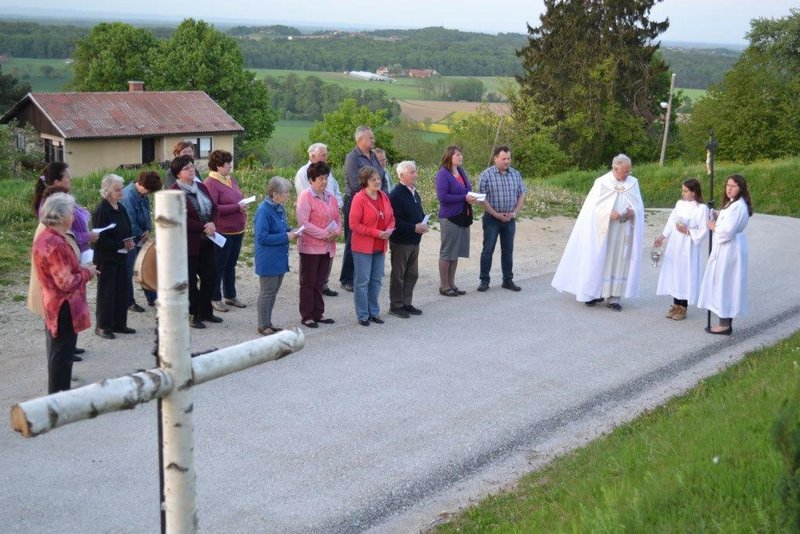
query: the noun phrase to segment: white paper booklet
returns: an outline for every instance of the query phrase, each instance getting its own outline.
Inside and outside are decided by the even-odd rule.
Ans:
[[[471,191],[466,194],[480,202],[485,201],[486,197],[486,194],[473,192],[474,191]]]
[[[81,253],[80,263],[83,265],[88,265],[92,263],[93,259],[93,249],[89,249]]]
[[[112,223],[108,225],[108,226],[100,228],[95,228],[91,231],[93,231],[99,234],[100,233],[109,229],[112,229],[116,227],[116,223]]]
[[[257,196],[253,195],[251,196],[243,199],[239,201],[239,204],[243,206],[251,203],[255,201]]]
[[[422,221],[421,220],[421,224],[426,225],[427,225],[430,217],[430,214],[426,214]]]
[[[222,248],[225,244],[227,240],[225,237],[217,232],[215,232],[213,236],[209,238],[219,247]]]

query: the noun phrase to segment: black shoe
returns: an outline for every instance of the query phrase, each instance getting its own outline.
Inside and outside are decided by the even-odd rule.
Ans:
[[[488,290],[489,288],[489,283],[487,282],[482,281],[479,286],[478,285],[477,291],[482,292],[484,292]]]
[[[718,335],[731,335],[732,331],[732,327],[727,327],[725,330],[717,331],[712,330],[710,327],[706,327],[705,330],[708,333]]]
[[[602,298],[599,298],[593,299],[584,303],[587,307],[592,307],[599,303],[602,303],[605,299],[601,297]]]
[[[318,323],[327,324],[334,324],[335,322],[335,320],[331,318],[322,318],[317,320]]]
[[[377,324],[384,324],[384,320],[382,319],[378,316],[370,316],[368,320]]]
[[[206,328],[206,326],[202,320],[197,316],[192,316],[190,319],[190,327],[193,328],[198,329],[202,329]]]
[[[353,284],[351,283],[342,283],[341,286],[345,291],[350,292],[352,293],[354,290]]]
[[[73,354],[72,359],[73,362],[79,362],[83,361],[83,358],[77,355]]]
[[[127,327],[124,327],[120,328],[112,329],[112,332],[126,334],[135,334],[137,330]]]
[[[219,323],[223,322],[223,319],[219,317],[212,314],[212,315],[205,317],[202,318],[203,321],[205,321],[213,323]]]
[[[128,308],[129,311],[140,313],[145,311],[145,309],[136,303],[132,303]]]
[[[155,307],[156,305],[156,300],[151,300],[153,301],[148,301],[147,304],[150,307]]]
[[[449,297],[455,297],[459,296],[459,294],[451,288],[443,289],[440,288],[439,291],[440,295],[446,296]]]
[[[456,286],[452,286],[451,289],[459,295],[465,295],[466,293],[466,291],[461,290],[457,287]]]
[[[333,297],[338,296],[338,292],[334,291],[329,288],[326,288],[321,291],[324,296],[328,296]]]
[[[407,312],[412,315],[421,315],[423,311],[417,308],[412,305],[405,305],[403,309]]]
[[[95,328],[95,335],[96,335],[104,339],[115,339],[116,336],[109,330],[107,329],[102,329],[98,327],[99,328]]]
[[[366,326],[364,327],[370,326],[370,321],[365,319],[366,320],[360,320],[358,321],[361,326]]]
[[[410,316],[409,312],[407,311],[403,308],[390,308],[390,312],[389,313],[398,317],[403,318],[409,318]]]
[[[301,324],[309,328],[318,328],[318,326],[319,326],[317,322],[313,320],[303,320],[305,321],[301,321]]]
[[[517,292],[521,291],[521,287],[518,286],[511,280],[504,282],[501,285],[502,288],[508,289]]]
[[[606,305],[608,306],[607,307],[615,311],[620,312],[621,312],[623,308],[621,304],[617,303],[610,303]]]
[[[86,352],[86,350],[82,348],[77,348],[77,346],[74,350],[74,354],[79,355],[77,354],[82,354]]]

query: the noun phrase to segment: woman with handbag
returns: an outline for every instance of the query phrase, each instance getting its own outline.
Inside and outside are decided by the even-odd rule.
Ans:
[[[470,232],[469,227],[472,223],[472,205],[477,200],[467,194],[473,189],[467,174],[461,166],[464,158],[459,146],[451,145],[445,150],[438,173],[435,178],[436,191],[440,206],[438,214],[441,228],[441,240],[439,264],[440,284],[439,293],[444,296],[453,297],[467,293],[459,289],[455,284],[455,275],[459,257],[469,258]]]

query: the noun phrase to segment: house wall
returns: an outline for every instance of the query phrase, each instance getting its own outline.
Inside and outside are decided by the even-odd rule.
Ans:
[[[64,158],[69,166],[73,176],[84,176],[96,171],[105,170],[112,171],[122,164],[136,164],[141,163],[141,138],[123,138],[121,139],[97,139],[83,140],[67,139],[64,148]]]
[[[164,136],[160,146],[158,139],[156,142],[156,161],[170,161],[173,159],[172,148],[177,142],[185,139],[193,139],[199,137],[212,137],[212,150],[224,150],[234,154],[234,138],[233,134],[214,134],[201,133],[197,134],[186,134],[171,136]]]

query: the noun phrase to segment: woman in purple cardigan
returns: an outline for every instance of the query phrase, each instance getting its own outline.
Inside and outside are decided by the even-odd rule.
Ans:
[[[224,246],[215,250],[217,272],[212,303],[214,309],[221,312],[228,312],[228,305],[240,308],[247,306],[238,299],[235,286],[235,271],[241,249],[246,222],[246,207],[239,202],[244,198],[238,184],[231,174],[232,168],[232,153],[221,150],[215,150],[209,156],[208,165],[210,172],[204,183],[216,208],[216,214],[213,221],[218,232],[226,238]]]
[[[463,156],[459,147],[451,144],[445,151],[439,170],[435,178],[436,191],[440,206],[438,214],[441,228],[441,240],[439,266],[440,282],[439,293],[444,296],[453,297],[467,293],[459,289],[455,284],[455,275],[459,257],[469,258],[470,232],[469,227],[472,223],[472,205],[476,200],[467,194],[471,189],[471,183],[467,174],[462,167]]]

